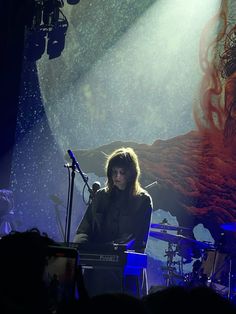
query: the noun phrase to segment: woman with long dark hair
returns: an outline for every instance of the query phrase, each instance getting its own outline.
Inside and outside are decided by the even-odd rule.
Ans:
[[[98,246],[111,244],[118,245],[123,245],[127,249],[131,249],[136,252],[143,253],[146,247],[151,218],[152,210],[153,206],[151,196],[141,186],[139,181],[140,175],[140,170],[138,157],[132,148],[128,147],[122,147],[112,152],[107,158],[105,168],[107,179],[105,186],[97,191],[92,201],[88,207],[84,216],[76,232],[74,240],[78,244]],[[112,287],[102,290],[102,292],[116,292],[120,290],[113,285]],[[112,281],[114,273],[106,281]],[[100,280],[99,289],[101,288],[101,281],[105,281]],[[119,278],[120,283],[123,278]],[[140,278],[134,279],[140,281]],[[93,289],[95,284],[93,280]]]

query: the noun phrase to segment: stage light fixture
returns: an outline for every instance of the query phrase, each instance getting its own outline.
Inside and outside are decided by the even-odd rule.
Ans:
[[[43,5],[41,1],[37,1],[33,2],[29,2],[27,10],[28,12],[26,19],[26,27],[31,30],[40,27],[42,18],[43,10]]]
[[[79,3],[81,1],[79,0],[67,0],[67,3],[71,5],[74,5]]]
[[[61,9],[64,5],[64,0],[32,0],[29,5],[30,17],[26,22],[26,42],[25,55],[27,60],[34,61],[39,60],[45,51],[46,45],[46,36],[48,40],[47,43],[47,54],[49,55],[49,59],[55,58],[61,55],[65,45],[65,37],[67,30],[68,26],[68,22],[64,14]],[[73,5],[79,3],[79,0],[67,0],[68,4]]]
[[[59,0],[46,0],[43,5],[43,22],[45,26],[51,26],[58,22],[60,13],[60,8],[62,8],[64,4],[63,1]]]
[[[26,39],[25,56],[26,60],[31,61],[35,61],[41,58],[45,50],[46,44],[46,30],[42,29],[37,29],[39,30],[29,31],[28,31],[26,35]]]
[[[63,22],[58,22],[56,26],[49,32],[48,33],[47,53],[49,55],[49,59],[51,59],[56,58],[60,56],[65,46],[65,38],[68,25],[65,21],[61,21]]]

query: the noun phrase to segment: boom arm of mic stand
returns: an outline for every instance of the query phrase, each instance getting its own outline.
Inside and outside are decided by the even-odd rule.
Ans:
[[[68,150],[68,153],[70,157],[72,160],[72,166],[73,164],[75,165],[83,180],[88,189],[88,190],[91,194],[93,192],[91,188],[88,183],[88,178],[86,178],[84,174],[81,170],[79,165],[72,151],[70,150]]]

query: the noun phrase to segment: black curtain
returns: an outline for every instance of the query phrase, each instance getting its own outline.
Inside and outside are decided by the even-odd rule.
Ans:
[[[0,5],[0,189],[9,187],[12,156],[12,152],[14,143],[19,92],[24,42],[24,31],[27,19],[30,13],[26,9],[30,7],[30,0],[26,1],[12,0],[1,0]]]

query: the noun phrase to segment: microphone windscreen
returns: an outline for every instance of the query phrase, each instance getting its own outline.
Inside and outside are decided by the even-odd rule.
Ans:
[[[95,194],[101,187],[101,183],[99,181],[95,181],[92,186],[92,189]]]

